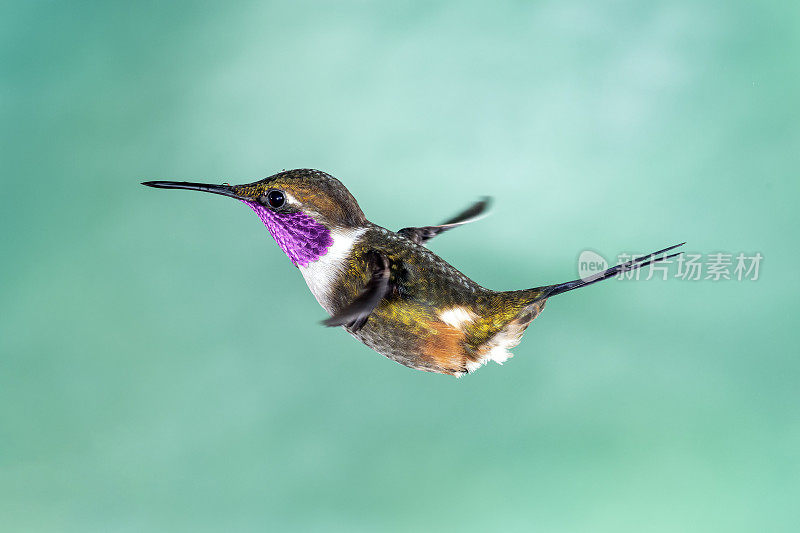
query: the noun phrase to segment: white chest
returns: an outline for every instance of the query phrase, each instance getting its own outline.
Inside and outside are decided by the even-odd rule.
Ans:
[[[347,267],[347,259],[354,245],[367,229],[365,228],[358,229],[334,230],[331,235],[333,243],[328,249],[327,253],[305,266],[300,266],[299,269],[312,293],[322,307],[331,312],[332,310],[328,303],[333,285],[338,277]]]

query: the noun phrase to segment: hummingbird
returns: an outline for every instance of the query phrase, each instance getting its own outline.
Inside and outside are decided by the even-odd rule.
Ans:
[[[523,290],[495,291],[479,285],[429,249],[426,244],[439,234],[481,218],[489,208],[490,198],[483,198],[455,216],[437,225],[405,228],[393,231],[370,222],[353,196],[339,180],[320,170],[296,169],[281,172],[252,183],[238,185],[164,181],[148,181],[141,184],[154,188],[196,190],[230,197],[241,201],[256,213],[280,248],[300,271],[313,295],[330,316],[321,323],[331,327],[339,326],[368,347],[396,362],[414,369],[459,377],[472,372],[491,360],[502,364],[512,355],[509,350],[517,345],[529,324],[540,314],[549,298],[677,255],[667,253],[686,243],[674,245],[620,264],[586,278]]]

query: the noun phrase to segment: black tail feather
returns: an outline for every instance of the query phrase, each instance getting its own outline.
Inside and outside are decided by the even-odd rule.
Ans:
[[[635,258],[583,279],[576,280],[564,283],[543,287],[541,288],[542,294],[538,299],[548,298],[571,290],[584,287],[592,284],[615,276],[621,273],[633,270],[675,257],[684,252],[679,252],[659,257],[657,257],[685,244],[685,242],[683,242],[643,256]]]

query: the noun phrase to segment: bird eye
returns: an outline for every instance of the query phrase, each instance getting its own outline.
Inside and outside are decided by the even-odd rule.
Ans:
[[[270,207],[274,208],[278,208],[284,205],[285,201],[285,196],[283,192],[278,190],[272,190],[267,193],[267,201]]]

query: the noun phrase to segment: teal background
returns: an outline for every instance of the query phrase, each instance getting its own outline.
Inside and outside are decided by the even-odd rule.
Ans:
[[[556,0],[547,2],[227,3],[211,4],[6,2],[0,9],[0,102],[2,163],[0,297],[0,528],[4,531],[328,531],[417,530],[591,532],[795,531],[800,519],[800,419],[797,314],[799,101],[797,2],[657,2]],[[247,182],[295,166],[320,168],[342,179],[374,222],[392,228],[438,222],[486,193],[497,199],[492,217],[436,239],[430,247],[483,285],[502,290],[573,280],[579,251],[590,248],[612,258],[621,251],[643,252],[687,239],[689,252],[763,253],[759,281],[614,281],[552,299],[505,366],[491,365],[461,380],[405,369],[317,321],[325,317],[298,274],[248,208],[217,196],[142,188],[142,179]]]

